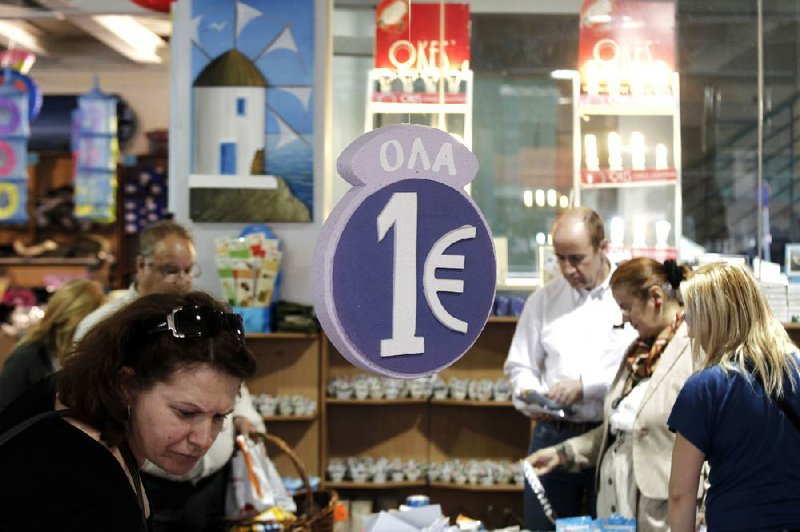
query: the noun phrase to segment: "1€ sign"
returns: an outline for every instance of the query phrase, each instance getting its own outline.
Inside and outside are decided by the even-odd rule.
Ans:
[[[362,369],[390,377],[409,378],[427,375],[447,367],[463,355],[477,339],[490,314],[495,292],[496,270],[492,236],[480,211],[463,189],[475,176],[479,165],[473,153],[443,130],[418,125],[392,125],[367,133],[347,147],[336,162],[339,174],[353,186],[336,206],[324,226],[315,250],[312,278],[314,304],[319,320],[332,343],[345,358]]]

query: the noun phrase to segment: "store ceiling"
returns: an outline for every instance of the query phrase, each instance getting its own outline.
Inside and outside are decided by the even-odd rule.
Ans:
[[[163,66],[168,58],[168,43],[171,30],[169,15],[142,8],[128,0],[7,0],[0,2],[0,23],[8,22],[34,36],[37,42],[36,58],[36,69],[93,68],[128,68],[137,64],[160,65],[155,59],[147,63],[140,63],[121,52],[126,45],[93,17],[100,15],[127,15],[151,31],[163,41],[158,54]],[[6,36],[0,36],[0,47],[21,47]]]
[[[130,0],[0,0],[0,25],[8,21],[35,35],[41,48],[37,53],[36,70],[77,68],[84,70],[147,68],[167,68],[171,27],[169,15],[142,8]],[[729,73],[732,65],[734,71],[745,70],[745,75],[751,75],[755,65],[741,59],[754,57],[755,42],[754,15],[751,0],[677,0],[683,55],[681,59],[682,68],[697,73]],[[110,14],[129,15],[160,38],[159,62],[144,63],[134,60],[120,52],[120,44],[91,17]],[[765,41],[771,57],[780,56],[783,49],[794,50],[794,36],[798,23],[799,3],[795,0],[774,0],[765,9]],[[577,14],[582,0],[523,0],[462,0],[468,2],[473,13],[503,13],[514,12],[558,14]],[[371,9],[378,0],[333,0],[337,9]],[[0,35],[0,47],[19,46]],[[363,48],[369,53],[372,49],[371,40]],[[702,26],[702,32],[690,31],[697,26]],[[735,36],[729,29],[735,28]]]

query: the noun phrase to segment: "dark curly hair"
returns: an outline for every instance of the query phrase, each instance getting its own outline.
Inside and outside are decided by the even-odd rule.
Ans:
[[[124,367],[133,371],[133,386],[140,390],[148,389],[157,383],[166,381],[176,370],[206,363],[215,369],[239,379],[244,379],[253,375],[256,368],[255,358],[235,332],[224,328],[212,335],[194,338],[176,338],[169,332],[150,333],[175,308],[189,306],[209,306],[222,312],[230,312],[229,308],[206,293],[194,291],[183,295],[162,293],[141,296],[92,328],[78,343],[57,378],[57,389],[60,401],[73,410],[73,416],[99,430],[101,439],[111,446],[117,446],[124,440],[127,424],[127,406],[121,386],[120,373]]]

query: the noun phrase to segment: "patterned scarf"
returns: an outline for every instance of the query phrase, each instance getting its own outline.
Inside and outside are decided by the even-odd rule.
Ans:
[[[656,365],[661,355],[684,320],[684,313],[679,313],[673,322],[662,330],[657,336],[648,338],[638,338],[629,348],[625,356],[625,364],[629,371],[621,396],[612,402],[612,408],[616,408],[621,401],[643,380],[652,376]]]

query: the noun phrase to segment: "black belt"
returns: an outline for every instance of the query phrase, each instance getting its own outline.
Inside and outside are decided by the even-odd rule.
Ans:
[[[555,428],[557,430],[568,429],[584,432],[590,431],[603,423],[599,421],[574,421],[562,418],[554,418],[549,420],[541,421],[538,423],[549,425]]]

